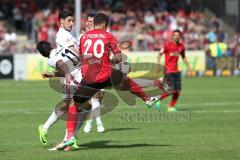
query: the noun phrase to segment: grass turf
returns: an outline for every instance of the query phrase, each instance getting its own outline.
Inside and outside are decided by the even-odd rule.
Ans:
[[[0,160],[8,160],[13,159],[24,160],[29,159],[33,160],[46,159],[52,160],[59,159],[94,159],[118,159],[143,160],[147,159],[192,160],[213,160],[240,159],[240,142],[239,138],[240,128],[239,123],[240,103],[239,76],[232,78],[195,78],[183,79],[183,91],[176,107],[181,111],[173,115],[146,108],[142,102],[138,99],[136,107],[129,107],[121,99],[117,108],[102,117],[106,130],[103,134],[96,133],[96,129],[95,124],[93,132],[86,134],[81,130],[78,135],[80,150],[71,152],[50,152],[46,149],[54,144],[61,141],[63,137],[65,125],[65,121],[60,121],[50,129],[48,136],[49,147],[43,147],[39,141],[38,136],[37,127],[46,120],[51,112],[53,107],[60,98],[58,94],[50,89],[47,82],[27,82],[1,81],[0,86],[0,145]],[[148,115],[162,116],[162,119],[151,119]],[[169,100],[164,100],[164,105],[168,104]],[[177,115],[183,115],[182,119],[177,118]]]

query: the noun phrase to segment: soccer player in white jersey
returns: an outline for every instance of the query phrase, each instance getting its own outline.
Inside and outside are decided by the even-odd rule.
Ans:
[[[76,53],[79,53],[78,49],[79,43],[78,41],[71,33],[72,28],[74,24],[74,12],[67,10],[65,10],[59,13],[59,17],[60,27],[56,35],[56,39],[55,41],[57,46],[57,50],[58,50],[64,47],[67,48],[69,48]]]
[[[63,116],[63,114],[67,112],[72,96],[75,91],[76,87],[78,86],[82,79],[81,71],[78,66],[79,64],[79,55],[75,53],[71,49],[67,48],[63,48],[58,50],[52,48],[50,43],[46,41],[42,41],[37,44],[37,48],[43,57],[49,58],[48,59],[48,65],[56,69],[56,71],[52,72],[47,72],[43,73],[43,77],[45,78],[58,77],[65,77],[66,83],[62,84],[61,83],[62,89],[62,93],[63,99],[62,103],[59,103],[59,106],[57,106],[45,124],[39,126],[40,139],[43,144],[47,144],[47,142],[46,138],[47,132],[42,126],[51,124],[50,126],[54,124],[57,120]],[[45,133],[45,136],[43,136],[43,133]],[[76,144],[74,147],[78,147]]]
[[[78,47],[78,43],[77,39],[73,37],[73,36],[70,32],[74,24],[74,12],[73,12],[69,10],[65,10],[59,13],[59,19],[60,27],[57,33],[56,38],[56,44],[57,46],[56,51],[53,52],[61,52],[62,54],[62,50],[68,48],[69,50],[67,51],[71,51],[77,55],[79,55]],[[63,88],[62,89],[62,97],[63,101],[62,106],[57,106],[56,108],[45,123],[45,124],[39,126],[39,134],[40,140],[44,146],[47,144],[47,132],[50,127],[61,117],[67,112],[69,104],[71,100],[71,97],[67,97],[70,96],[64,93],[68,93],[67,92],[65,87]],[[47,77],[48,78],[56,75],[52,75],[52,73],[43,73],[43,77]],[[60,79],[62,86],[67,86],[66,85],[66,79],[64,78],[60,78]],[[78,70],[76,65],[75,67],[76,71],[74,72],[79,72],[79,67]],[[60,57],[63,58],[65,57]]]

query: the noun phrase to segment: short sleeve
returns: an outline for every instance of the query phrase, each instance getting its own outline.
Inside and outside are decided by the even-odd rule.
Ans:
[[[121,53],[121,51],[119,47],[118,46],[118,42],[116,38],[112,35],[108,44],[109,49],[111,50],[113,54]]]
[[[62,59],[58,56],[52,56],[54,57],[50,57],[50,59],[48,61],[48,65],[51,67],[56,68],[56,65],[59,60],[60,60]]]

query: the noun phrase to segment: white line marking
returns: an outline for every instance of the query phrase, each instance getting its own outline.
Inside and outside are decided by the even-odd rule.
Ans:
[[[49,108],[38,109],[34,108],[27,109],[13,108],[5,108],[1,110],[1,107],[0,110],[0,114],[15,114],[19,113],[24,114],[35,114],[50,113],[52,110],[54,106],[49,106]],[[197,106],[215,106],[234,105],[240,105],[240,102],[236,101],[238,102],[217,102],[199,103],[182,103],[176,105],[178,106],[186,107]],[[234,109],[232,110],[219,110],[217,107],[216,110],[197,110],[199,109],[194,110],[194,108],[187,108],[192,110],[192,113],[238,113],[240,112],[240,108],[239,110]],[[29,100],[22,100],[8,101],[4,100],[6,101],[0,101],[0,104],[17,104],[32,103],[34,101]],[[139,107],[143,107],[146,105],[142,104],[137,104],[136,107],[130,107],[126,105],[121,105],[116,108],[118,110],[127,109],[125,108],[131,109],[135,109],[135,110]],[[44,102],[44,103],[46,102],[42,100],[38,100],[37,102],[39,103]],[[36,102],[37,101],[35,99],[34,102]],[[151,112],[151,110],[148,111]]]
[[[178,106],[217,106],[232,105],[240,105],[240,102],[209,102],[205,103],[182,103],[176,105]]]

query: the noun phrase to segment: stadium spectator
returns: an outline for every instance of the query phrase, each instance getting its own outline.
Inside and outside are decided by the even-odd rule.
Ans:
[[[207,60],[208,69],[211,69],[218,72],[216,74],[220,73],[220,71],[217,71],[216,68],[217,68],[216,65],[218,63],[219,59],[223,57],[224,56],[226,56],[228,47],[226,43],[222,42],[221,42],[219,37],[217,37],[215,42],[210,44],[207,51],[208,55]]]
[[[221,41],[219,37],[217,37],[215,42],[209,45],[209,50],[211,57],[218,58],[220,58],[224,56],[225,55],[226,57],[227,50],[228,48],[226,43],[222,42]]]
[[[171,30],[178,29],[183,32],[183,39],[187,50],[203,50],[210,43],[214,43],[217,37],[229,44],[233,42],[235,45],[230,48],[229,54],[234,55],[236,50],[236,44],[233,37],[228,37],[226,33],[222,28],[222,24],[220,19],[215,16],[213,16],[208,22],[202,12],[194,10],[192,4],[191,0],[178,1],[168,0],[150,0],[152,1],[142,0],[137,1],[133,0],[124,1],[118,0],[99,0],[94,2],[87,0],[81,0],[84,5],[82,14],[83,18],[87,13],[99,11],[111,16],[110,31],[114,33],[119,40],[129,40],[135,46],[131,47],[135,50],[158,50],[165,41],[168,40],[171,34]],[[73,8],[73,0],[66,1],[62,0],[44,1],[37,1],[21,0],[9,1],[5,0],[0,2],[0,17],[3,17],[19,31],[27,33],[29,38],[34,42],[44,39],[45,40],[53,41],[59,24],[58,23],[57,18],[59,10],[67,7]],[[85,31],[85,26],[83,25],[80,27]],[[80,24],[84,24],[84,18],[83,22]]]
[[[154,25],[156,22],[155,16],[151,11],[147,11],[144,17],[144,21],[146,24],[150,24]]]
[[[0,54],[12,54],[16,52],[16,45],[17,35],[14,30],[14,29],[10,28],[12,27],[6,26],[5,22],[1,21],[0,22]]]
[[[38,33],[38,41],[47,41],[48,39],[48,29],[47,25],[43,23],[40,28],[39,32]]]
[[[216,31],[217,31],[215,27],[213,27],[206,35],[206,37],[209,41],[210,43],[214,43],[216,40],[217,36],[216,35]]]
[[[7,31],[4,35],[4,40],[6,44],[7,50],[10,54],[14,54],[16,51],[16,47],[17,35],[14,30],[10,27],[9,27]]]
[[[7,42],[12,43],[16,43],[17,37],[17,36],[15,32],[12,28],[8,28],[7,32],[4,34],[4,40]]]
[[[13,11],[12,10],[13,14],[14,24],[17,30],[22,30],[23,24],[23,16],[19,7],[18,6],[14,6]]]

